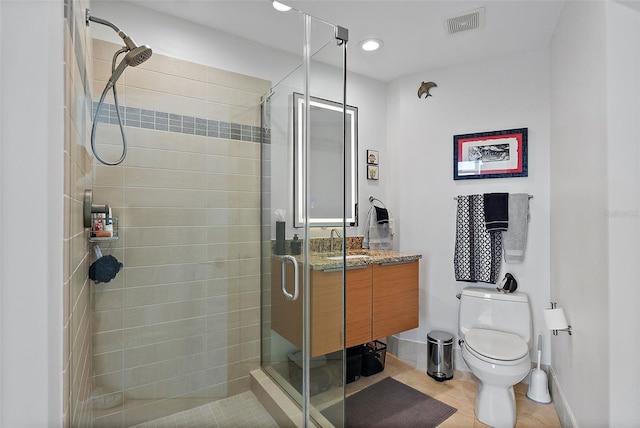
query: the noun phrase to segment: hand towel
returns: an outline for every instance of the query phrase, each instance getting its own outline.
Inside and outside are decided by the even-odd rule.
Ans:
[[[504,231],[508,229],[509,221],[508,203],[509,199],[509,193],[484,193],[484,208],[485,226],[488,231]]]
[[[388,223],[389,219],[388,214],[388,210],[385,208],[374,206],[374,207],[376,211],[376,219],[378,224],[387,223]]]
[[[365,235],[362,244],[362,248],[375,249],[391,249],[391,243],[389,227],[389,222],[383,223],[379,223],[377,217],[377,211],[375,206],[372,206],[368,213],[367,222],[365,226]]]
[[[508,230],[502,232],[502,237],[504,252],[504,256],[505,262],[512,263],[520,263],[524,261],[525,250],[527,241],[527,236],[529,216],[529,198],[528,194],[510,194],[508,203],[509,207],[509,226]]]
[[[495,284],[497,282],[501,266],[501,256],[502,252],[500,232],[487,232],[484,222],[484,200],[483,195],[465,195],[457,197],[458,201],[456,223],[456,238],[454,260],[454,272],[456,281],[483,282]]]

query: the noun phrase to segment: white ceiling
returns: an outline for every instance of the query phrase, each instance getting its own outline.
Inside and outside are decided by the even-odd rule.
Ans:
[[[382,81],[389,81],[401,76],[426,70],[506,55],[517,52],[543,48],[549,45],[565,0],[502,0],[467,1],[449,0],[379,1],[357,0],[283,0],[283,2],[320,19],[349,29],[348,70]],[[128,0],[142,6],[286,51],[300,53],[302,41],[300,14],[294,11],[283,13],[274,11],[269,0],[208,1],[200,0]],[[450,35],[446,34],[444,22],[446,18],[476,9],[481,7],[485,9],[485,28]],[[358,43],[369,36],[384,40],[384,47],[376,52],[364,52],[359,49]]]

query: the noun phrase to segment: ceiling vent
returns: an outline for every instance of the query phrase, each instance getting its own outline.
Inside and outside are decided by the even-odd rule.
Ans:
[[[484,16],[485,8],[480,8],[478,9],[466,12],[445,18],[445,25],[448,36],[450,35],[466,31],[480,29],[484,27]]]

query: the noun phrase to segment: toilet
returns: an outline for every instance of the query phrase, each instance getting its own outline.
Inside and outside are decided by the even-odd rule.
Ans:
[[[514,428],[516,421],[516,406],[513,386],[523,380],[531,370],[530,347],[532,332],[532,319],[528,296],[521,292],[507,293],[493,289],[474,287],[467,287],[461,292],[458,322],[460,343],[463,359],[477,379],[477,391],[475,405],[475,413],[478,420],[488,425],[499,428],[507,427]]]

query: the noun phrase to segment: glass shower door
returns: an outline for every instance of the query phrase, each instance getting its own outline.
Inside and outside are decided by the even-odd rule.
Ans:
[[[314,121],[314,111],[311,107],[310,96],[345,105],[345,77],[344,68],[346,41],[338,40],[336,27],[301,13],[305,40],[301,65],[275,86],[263,100],[262,111],[263,131],[262,164],[262,250],[261,254],[262,334],[261,364],[263,368],[302,409],[304,427],[312,419],[321,426],[344,426],[345,367],[344,330],[344,258],[340,259],[339,254],[344,254],[344,246],[331,256],[338,257],[337,265],[329,270],[318,269],[318,261],[322,258],[311,237],[310,206],[314,203],[308,189],[320,186],[323,176],[318,169],[331,176],[342,175],[341,186],[326,191],[335,206],[340,207],[344,218],[344,162],[338,161],[323,165],[313,161],[310,149],[312,126],[323,126]],[[344,153],[344,117],[340,113],[329,127],[334,130],[327,145],[338,146]],[[344,237],[344,219],[338,228]]]

